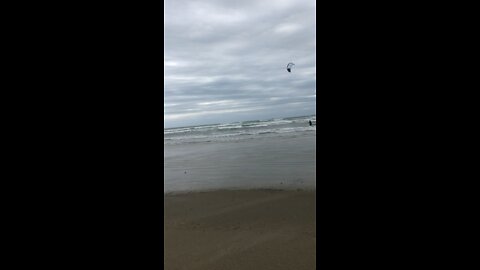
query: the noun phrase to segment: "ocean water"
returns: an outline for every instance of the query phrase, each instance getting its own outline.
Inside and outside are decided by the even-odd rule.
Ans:
[[[288,118],[239,122],[227,124],[210,125],[165,129],[164,146],[164,189],[164,193],[222,189],[250,189],[263,188],[286,189],[315,189],[316,184],[315,180],[316,170],[315,163],[316,155],[316,116],[303,116]],[[309,120],[313,122],[313,126],[309,126]]]
[[[304,116],[287,118],[263,120],[259,120],[236,122],[225,124],[216,124],[164,129],[164,145],[170,145],[192,143],[227,142],[255,139],[262,137],[292,136],[299,136],[305,133],[315,133],[316,129],[316,115]],[[311,120],[314,126],[308,125]]]

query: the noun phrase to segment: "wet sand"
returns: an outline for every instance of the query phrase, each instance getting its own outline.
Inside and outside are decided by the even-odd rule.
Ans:
[[[164,198],[165,205],[164,228],[164,266],[166,270],[196,269],[223,270],[227,269],[231,270],[244,269],[252,270],[261,269],[315,269],[316,240],[315,221],[315,191],[245,190],[197,192],[181,194],[167,194]]]
[[[165,145],[164,158],[164,192],[208,190],[213,189],[256,189],[263,188],[286,189],[315,189],[316,184],[315,179],[316,171],[315,162],[316,136],[312,134],[297,136],[262,138],[237,142],[223,143],[200,143],[180,145]]]

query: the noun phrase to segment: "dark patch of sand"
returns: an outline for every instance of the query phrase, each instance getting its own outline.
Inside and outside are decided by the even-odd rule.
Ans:
[[[187,269],[191,270],[200,269],[207,269],[211,270],[224,269],[234,270],[241,269],[299,269],[315,269],[316,242],[315,219],[315,191],[248,190],[227,191],[195,192],[190,193],[164,195],[165,209],[164,223],[165,229],[164,256],[164,265],[166,270]]]

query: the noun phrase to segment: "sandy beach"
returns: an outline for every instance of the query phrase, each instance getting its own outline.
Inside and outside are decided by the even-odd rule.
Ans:
[[[201,192],[193,192],[181,194],[166,194],[164,198],[165,205],[164,224],[164,267],[168,270],[184,270],[207,269],[211,270],[262,269],[315,269],[316,240],[315,221],[315,191],[276,190],[270,189],[260,190],[229,190]]]

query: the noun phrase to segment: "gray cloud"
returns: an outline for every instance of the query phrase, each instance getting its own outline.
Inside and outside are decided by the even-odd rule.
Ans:
[[[302,1],[296,0],[257,1],[209,0],[200,1],[186,0],[165,0],[164,38],[165,42],[164,57],[164,113],[165,127],[227,122],[311,114],[315,113],[316,73],[316,41],[315,0]],[[292,73],[286,72],[285,67],[289,61],[296,64]]]

